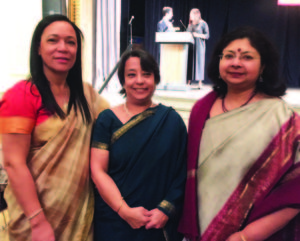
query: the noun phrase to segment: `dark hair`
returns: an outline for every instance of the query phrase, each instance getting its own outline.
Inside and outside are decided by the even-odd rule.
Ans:
[[[70,89],[70,98],[68,108],[68,115],[73,105],[76,115],[77,113],[77,107],[79,107],[83,120],[87,123],[91,123],[91,115],[89,109],[88,103],[84,95],[83,86],[82,74],[81,53],[81,43],[82,33],[79,28],[64,15],[55,14],[47,16],[40,21],[36,27],[34,31],[31,43],[30,56],[30,72],[31,76],[30,80],[37,88],[42,98],[42,102],[45,108],[52,112],[57,114],[62,119],[66,117],[65,113],[62,110],[55,100],[54,96],[50,88],[49,82],[43,71],[43,61],[39,53],[39,49],[41,38],[45,28],[54,22],[59,21],[63,21],[68,22],[72,26],[75,31],[78,45],[77,49],[76,60],[73,67],[69,71],[66,81]]]
[[[220,77],[219,72],[219,68],[220,56],[225,47],[229,45],[233,40],[247,38],[252,46],[257,50],[260,55],[261,59],[261,66],[265,66],[263,72],[261,75],[263,81],[256,81],[256,91],[267,94],[267,95],[279,97],[284,95],[286,90],[286,85],[284,81],[279,78],[279,55],[277,51],[273,45],[267,37],[263,33],[256,29],[252,27],[248,26],[244,26],[236,29],[235,30],[224,35],[215,47],[210,61],[207,68],[208,76],[214,85],[213,87],[216,92],[222,97],[226,96],[227,90],[227,85]]]
[[[162,14],[163,12],[163,16],[164,16],[168,13],[172,11],[172,8],[170,7],[165,6],[167,7],[163,7]]]
[[[137,50],[133,50],[125,52],[124,53],[121,57],[121,59],[118,66],[118,77],[121,85],[123,86],[125,81],[125,65],[127,60],[131,57],[138,57],[140,60],[141,67],[143,71],[146,71],[154,74],[154,80],[156,85],[159,84],[160,80],[160,76],[159,69],[158,65],[153,56],[149,53],[145,51],[140,49],[135,49]],[[126,94],[124,88],[119,92],[122,94]]]

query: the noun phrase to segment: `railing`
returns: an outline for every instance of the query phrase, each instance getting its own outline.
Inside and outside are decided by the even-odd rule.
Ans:
[[[120,62],[120,59],[116,64],[115,66],[108,76],[104,81],[104,82],[101,87],[99,91],[97,92],[100,94],[102,93],[104,89],[107,85],[117,70]],[[132,44],[130,43],[125,51],[125,52],[130,50],[131,48],[132,50]]]

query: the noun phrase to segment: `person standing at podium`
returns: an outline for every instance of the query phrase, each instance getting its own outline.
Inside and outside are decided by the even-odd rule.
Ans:
[[[173,17],[173,9],[170,7],[164,7],[162,11],[163,15],[163,18],[158,22],[157,27],[157,32],[174,32],[176,30],[173,26],[173,24],[171,20]]]
[[[209,37],[209,30],[208,25],[201,17],[201,13],[199,9],[195,8],[190,11],[190,15],[189,24],[187,30],[188,31],[192,33],[195,40],[195,52],[193,53],[196,58],[196,61],[194,65],[195,71],[194,70],[195,76],[194,80],[199,83],[199,88],[201,88],[202,81],[204,80],[205,55],[206,47],[205,42]]]

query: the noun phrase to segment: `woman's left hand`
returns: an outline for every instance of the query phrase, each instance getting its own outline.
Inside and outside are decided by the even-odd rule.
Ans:
[[[290,208],[284,208],[267,215],[262,217],[251,223],[246,226],[242,231],[234,233],[228,237],[226,241],[245,241],[243,240],[252,241],[262,241],[267,239],[275,233],[287,225],[294,217],[300,213],[300,209]]]
[[[242,237],[240,233],[241,232],[238,232],[234,233],[227,238],[226,241],[243,241]]]
[[[150,229],[152,228],[159,229],[164,227],[167,222],[169,218],[168,216],[163,213],[163,212],[156,208],[156,209],[149,211],[150,216],[150,220],[145,226],[146,229]]]

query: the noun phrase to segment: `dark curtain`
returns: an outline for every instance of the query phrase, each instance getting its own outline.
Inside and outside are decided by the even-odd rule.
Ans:
[[[121,22],[120,31],[121,29],[120,38],[120,53],[122,54],[126,49],[129,43],[129,28],[128,23],[130,19],[130,0],[122,0],[121,3]]]
[[[259,29],[265,33],[273,42],[278,49],[281,57],[280,62],[281,67],[280,72],[287,82],[289,87],[300,87],[300,7],[277,6],[277,0],[207,0],[159,0],[145,0],[145,9],[143,10],[145,18],[144,43],[145,49],[154,55],[158,59],[158,44],[155,43],[155,35],[157,23],[162,17],[162,7],[169,6],[173,8],[175,26],[180,26],[182,31],[184,30],[179,20],[181,19],[184,24],[188,25],[189,13],[190,9],[195,8],[199,8],[203,18],[208,24],[210,32],[210,38],[206,43],[206,64],[208,62],[214,46],[220,37],[225,33],[232,30],[237,27],[243,25],[250,25]],[[204,82],[209,83],[207,76]]]

